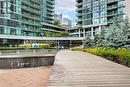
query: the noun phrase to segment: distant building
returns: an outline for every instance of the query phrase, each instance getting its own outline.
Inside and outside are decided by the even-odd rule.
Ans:
[[[70,28],[68,27],[72,27],[72,23],[70,19],[65,17],[64,17],[62,22],[62,26]]]
[[[70,28],[72,25],[72,21],[68,18],[61,14],[55,13],[54,17],[54,21],[58,21],[62,27],[65,27]]]
[[[60,21],[58,22],[62,23],[62,14],[56,14],[55,12],[54,17],[55,22],[56,21]]]

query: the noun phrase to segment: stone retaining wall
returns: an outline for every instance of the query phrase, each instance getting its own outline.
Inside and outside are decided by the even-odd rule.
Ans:
[[[20,57],[6,58],[0,58],[0,69],[8,69],[23,68],[32,67],[47,66],[52,66],[54,62],[55,56],[39,56],[41,57],[35,56],[31,56],[29,57]]]
[[[25,50],[10,51],[2,51],[0,55],[0,69],[11,69],[22,68],[33,67],[48,66],[52,66],[54,62],[55,58],[55,57],[57,50],[53,50],[49,49],[50,50],[27,50],[23,51]]]

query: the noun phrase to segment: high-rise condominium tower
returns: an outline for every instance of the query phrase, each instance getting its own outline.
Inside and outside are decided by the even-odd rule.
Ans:
[[[76,0],[77,4],[76,6],[77,6],[76,12],[77,10],[77,16],[78,20],[77,21],[77,25],[78,29],[74,29],[70,31],[72,32],[76,32],[74,34],[75,36],[84,37],[88,34],[88,35],[93,36],[100,33],[101,29],[103,26],[107,26],[112,23],[114,17],[116,16],[119,20],[120,21],[121,21],[125,18],[126,14],[126,6],[125,2],[128,0]]]

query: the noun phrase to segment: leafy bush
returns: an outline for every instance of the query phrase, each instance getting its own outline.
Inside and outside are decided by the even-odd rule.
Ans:
[[[81,48],[71,48],[72,51],[83,51],[85,49]]]
[[[46,48],[44,49],[50,48],[50,45],[48,44],[38,44],[38,47],[41,48]]]
[[[76,48],[71,49],[74,51],[82,51],[91,53],[96,55],[105,57],[115,62],[117,62],[125,65],[130,67],[130,50],[122,48],[114,49],[116,48],[109,48],[101,47],[98,47],[94,48],[84,48],[86,49],[78,48],[74,49]]]
[[[117,49],[113,48],[89,48],[84,50],[87,52],[92,53],[93,53],[93,54],[101,56],[106,57],[110,59],[115,62],[121,63],[127,66],[130,66],[130,50],[129,50],[122,48]]]
[[[22,48],[27,48],[28,49],[32,47],[32,44],[20,44],[19,47]]]
[[[20,48],[31,49],[32,48],[32,44],[20,44],[19,46]],[[50,45],[48,44],[37,44],[38,48],[46,48],[44,49],[50,48]]]
[[[32,44],[21,44],[17,47],[11,47],[13,46],[7,47],[0,47],[0,50],[13,50],[26,49],[32,49]],[[38,44],[38,49],[42,49],[42,48],[46,49],[51,48],[49,44]]]

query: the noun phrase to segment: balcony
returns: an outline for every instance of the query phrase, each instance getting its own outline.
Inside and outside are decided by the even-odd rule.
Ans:
[[[107,10],[111,10],[118,9],[118,5],[112,5],[114,6],[109,6],[108,5]]]
[[[26,15],[22,15],[22,17],[27,18],[33,20],[40,21],[42,19],[37,17],[32,17],[29,15],[24,14]]]
[[[45,4],[49,7],[54,8],[56,6],[49,4]]]
[[[79,7],[83,5],[82,1],[81,3],[77,3],[76,6]]]
[[[84,20],[82,18],[77,18],[79,19],[76,21],[80,22]]]
[[[81,0],[76,0],[76,2],[80,3],[81,2],[83,1]]]
[[[47,14],[53,16],[54,14],[55,13],[47,12]]]
[[[26,5],[35,9],[40,10],[41,10],[40,6],[38,5],[34,5],[33,3],[33,6],[30,2],[26,1],[22,1],[22,4],[25,5]]]
[[[117,3],[119,1],[117,0],[107,0],[107,3],[110,4]]]
[[[77,13],[76,16],[78,17],[82,17],[83,14],[81,13]]]
[[[46,16],[46,18],[53,20],[53,16]]]
[[[47,0],[47,2],[53,5],[55,4],[55,1],[51,0]]]
[[[30,0],[33,2],[40,5],[41,3],[40,4],[39,0]]]
[[[76,11],[79,12],[83,10],[82,6],[81,8],[77,8]]]
[[[22,6],[22,10],[23,10],[36,15],[41,15],[41,12],[37,10],[35,10],[25,6]]]
[[[46,9],[52,12],[54,12],[54,9],[50,8],[48,8]]]
[[[36,22],[32,22],[29,20],[22,20],[22,23],[28,25],[39,26],[40,28],[41,24]]]

